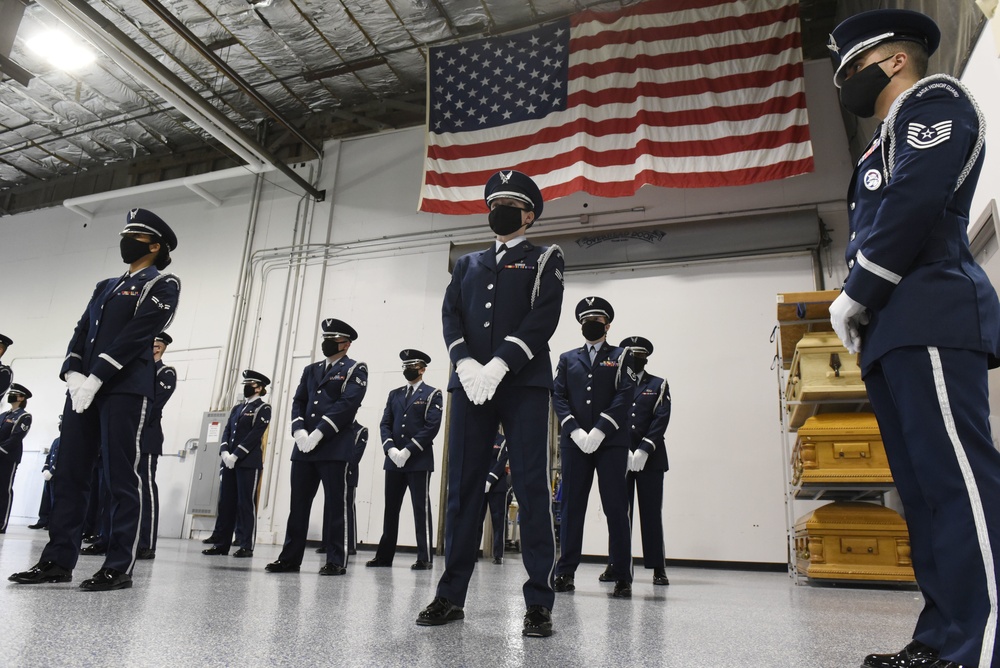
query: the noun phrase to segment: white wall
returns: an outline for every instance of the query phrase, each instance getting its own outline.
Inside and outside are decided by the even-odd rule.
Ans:
[[[450,242],[489,239],[483,216],[453,217],[416,213],[424,142],[421,128],[328,144],[319,185],[328,189],[326,202],[308,206],[279,175],[268,174],[253,250],[285,247],[298,241],[335,244],[334,257],[297,266],[276,266],[264,275],[256,264],[245,337],[237,368],[254,367],[275,379],[270,399],[275,407],[258,535],[281,542],[287,517],[289,453],[288,403],[304,363],[318,358],[318,320],[340,316],[361,332],[350,353],[370,366],[368,394],[358,419],[372,431],[358,495],[360,540],[375,543],[381,533],[382,479],[377,430],[387,392],[402,383],[397,352],[404,347],[419,347],[434,358],[425,380],[443,388],[448,366],[440,331],[440,301],[448,280],[447,255]],[[570,314],[576,298],[596,286],[610,300],[631,305],[651,285],[665,294],[650,306],[648,321],[628,305],[614,331],[655,326],[658,349],[650,367],[669,376],[677,405],[668,438],[673,466],[667,485],[668,558],[779,562],[785,559],[778,407],[768,338],[774,317],[774,292],[813,288],[808,262],[800,257],[568,276],[564,318],[553,344],[554,352],[578,345],[578,332]],[[30,276],[23,291],[9,296],[0,330],[16,339],[4,362],[12,362],[19,382],[57,392],[56,373],[71,330],[96,280],[122,271],[116,250],[124,212],[137,204],[155,210],[176,228],[180,242],[171,271],[182,277],[183,291],[167,359],[184,368],[178,389],[163,418],[170,451],[197,434],[201,413],[221,388],[221,362],[226,355],[243,242],[249,214],[250,177],[226,183],[223,207],[215,208],[181,189],[135,201],[108,201],[90,224],[61,208],[0,219],[2,277]],[[816,164],[816,173],[749,187],[696,190],[643,189],[633,198],[607,201],[581,194],[550,202],[536,232],[573,231],[545,220],[587,212],[592,221],[579,232],[604,227],[815,204],[836,234],[828,285],[839,285],[846,224],[843,202],[851,167],[828,61],[806,63],[806,85]],[[164,535],[180,535],[192,467],[189,461],[164,460],[160,479],[170,498],[162,510]],[[584,551],[595,554],[607,553],[596,504]],[[41,486],[38,468],[24,466],[17,476],[26,496]],[[50,442],[53,428],[32,430],[27,447],[37,449]],[[414,545],[411,513],[404,507],[399,540]],[[46,405],[37,423],[54,425],[55,403]],[[312,536],[318,536],[321,518],[314,512]],[[644,211],[607,215],[600,212],[636,208]],[[733,373],[734,354],[748,367]],[[440,510],[436,494],[431,502],[436,519]],[[222,409],[238,399],[230,392]],[[316,164],[298,168],[306,176]],[[27,511],[16,522],[34,519]]]

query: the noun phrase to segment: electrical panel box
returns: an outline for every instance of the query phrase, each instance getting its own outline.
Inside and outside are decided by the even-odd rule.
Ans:
[[[229,411],[212,411],[204,413],[200,433],[199,443],[194,464],[193,478],[190,490],[187,513],[192,515],[213,516],[217,515],[221,459],[221,440],[229,415]]]

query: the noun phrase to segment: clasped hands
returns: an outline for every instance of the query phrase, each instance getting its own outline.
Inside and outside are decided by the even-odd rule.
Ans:
[[[403,468],[411,455],[411,451],[405,448],[401,449],[394,447],[388,449],[387,455],[392,462],[399,468]]]
[[[571,431],[570,438],[584,454],[591,454],[597,450],[605,438],[605,433],[596,427],[588,432],[580,428]]]
[[[69,392],[73,411],[77,413],[83,413],[92,403],[103,382],[93,374],[85,376],[81,373],[74,371],[66,371],[65,378]]]
[[[494,357],[487,364],[482,365],[470,357],[460,360],[456,365],[456,372],[466,394],[472,403],[476,405],[482,405],[493,397],[498,386],[510,369],[505,362],[498,357]]]
[[[323,434],[319,429],[315,429],[310,433],[303,429],[298,429],[293,434],[294,440],[300,451],[305,454],[315,449],[323,438]]]
[[[229,452],[223,452],[221,456],[222,461],[225,466],[230,469],[234,468],[238,458],[236,454]]]

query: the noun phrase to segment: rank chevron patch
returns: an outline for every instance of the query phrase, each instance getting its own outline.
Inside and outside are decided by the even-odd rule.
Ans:
[[[951,137],[952,122],[951,119],[928,126],[914,122],[909,123],[907,130],[907,143],[917,149],[927,149],[945,142]]]

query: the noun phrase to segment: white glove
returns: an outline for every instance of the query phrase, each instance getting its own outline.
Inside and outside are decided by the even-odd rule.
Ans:
[[[593,428],[587,435],[584,446],[582,449],[586,454],[590,454],[596,451],[603,441],[606,435],[599,428]]]
[[[494,357],[487,364],[483,366],[473,386],[473,395],[471,398],[474,404],[481,405],[493,397],[497,388],[509,369],[506,363],[498,357]]]
[[[238,458],[235,454],[231,453],[227,453],[223,455],[223,462],[227,468],[232,469],[234,468]]]
[[[76,394],[85,381],[87,377],[81,373],[74,371],[66,371],[65,378],[71,398]]]
[[[308,436],[308,432],[303,429],[297,429],[293,434],[293,438],[300,451],[304,449],[305,440]]]
[[[461,360],[456,364],[456,372],[466,394],[471,400],[473,396],[472,390],[482,368],[482,365],[472,358],[468,357]]]
[[[642,470],[646,464],[649,456],[646,450],[638,449],[630,454],[628,465],[628,470],[634,472],[638,472]]]
[[[97,393],[104,382],[91,373],[84,381],[76,392],[71,394],[72,407],[75,412],[82,413],[91,405]]]
[[[860,326],[868,323],[870,319],[865,306],[852,299],[844,290],[829,306],[830,320],[834,330],[849,352],[855,354],[859,353],[861,348]]]
[[[393,461],[397,466],[399,468],[403,468],[412,454],[409,449],[404,448],[402,449],[398,449],[397,452],[398,453]]]
[[[397,447],[390,447],[386,453],[389,459],[395,464],[396,464],[400,451]]]
[[[489,493],[490,490],[492,486],[492,483],[489,481],[487,481],[485,485],[485,493]]]
[[[46,470],[44,471],[43,472],[43,478],[46,482],[47,481],[51,480],[53,476],[52,472],[50,470]]]
[[[305,437],[302,444],[299,449],[304,453],[308,453],[315,449],[323,438],[323,434],[319,429],[315,429]]]
[[[587,432],[581,428],[577,428],[571,432],[570,437],[573,442],[582,450],[584,451],[587,434]]]

